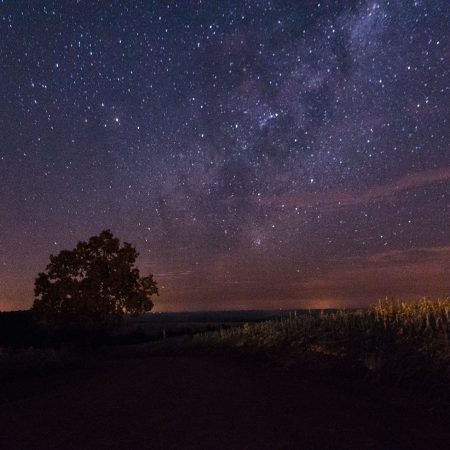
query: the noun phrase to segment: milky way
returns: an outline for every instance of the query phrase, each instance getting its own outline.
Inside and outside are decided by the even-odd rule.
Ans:
[[[409,297],[450,294],[450,65],[449,1],[343,1],[339,2],[257,1],[75,1],[71,2],[3,0],[0,4],[0,309],[28,308],[33,301],[33,277],[45,267],[49,256],[107,228],[138,247],[142,272],[153,272],[162,288],[157,310],[318,307],[364,305],[387,295]]]

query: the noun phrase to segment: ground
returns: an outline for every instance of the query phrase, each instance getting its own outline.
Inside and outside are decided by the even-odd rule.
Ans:
[[[110,360],[46,377],[21,378],[9,382],[0,388],[0,449],[132,449],[137,448],[160,449],[437,449],[450,448],[449,417],[439,409],[433,409],[403,390],[373,385],[363,381],[347,380],[336,381],[331,377],[319,377],[296,370],[285,370],[224,357],[204,356],[187,356]]]

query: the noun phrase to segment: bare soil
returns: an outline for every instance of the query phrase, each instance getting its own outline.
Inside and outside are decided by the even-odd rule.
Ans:
[[[104,361],[89,367],[49,376],[14,380],[0,387],[0,449],[267,449],[450,449],[450,418],[445,408],[435,408],[421,398],[415,398],[412,392],[391,388],[374,386],[363,381],[335,380],[331,377],[319,377],[296,370],[283,370],[225,358],[202,356],[175,356]]]

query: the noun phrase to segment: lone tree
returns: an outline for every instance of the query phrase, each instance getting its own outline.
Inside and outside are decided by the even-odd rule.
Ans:
[[[120,242],[108,229],[93,237],[86,242],[79,242],[73,250],[64,250],[55,256],[51,255],[45,272],[39,274],[35,281],[35,298],[32,310],[38,321],[46,327],[53,330],[92,331],[103,330],[118,326],[126,315],[137,315],[151,310],[153,306],[151,296],[158,293],[157,283],[153,280],[153,276],[141,277],[135,263],[138,253],[132,245],[126,242],[121,246]]]

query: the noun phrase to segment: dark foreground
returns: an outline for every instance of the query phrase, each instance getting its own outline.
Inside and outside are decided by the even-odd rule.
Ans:
[[[85,369],[73,369],[70,373],[10,382],[0,388],[3,402],[0,406],[0,448],[5,449],[292,449],[450,449],[449,416],[440,407],[434,408],[410,394],[397,390],[371,386],[361,382],[337,381],[330,378],[322,379],[296,371],[288,371],[225,359],[205,357],[155,357],[144,359],[105,361]]]

